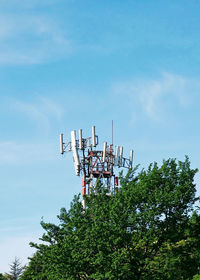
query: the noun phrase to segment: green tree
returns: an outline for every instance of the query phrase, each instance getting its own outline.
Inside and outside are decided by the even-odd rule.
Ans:
[[[0,280],[7,280],[7,279],[1,272],[0,275]]]
[[[14,260],[10,265],[10,270],[9,274],[6,274],[7,279],[12,280],[18,280],[24,269],[24,265],[23,267],[20,261],[16,256]]]
[[[200,280],[200,275],[195,275],[192,280]]]
[[[161,167],[154,163],[150,165],[148,169],[136,173],[136,169],[129,171],[125,177],[121,176],[121,187],[115,196],[108,196],[105,189],[100,187],[98,196],[94,193],[86,198],[86,209],[83,211],[79,196],[75,197],[68,212],[63,208],[58,216],[59,224],[55,225],[50,223],[40,222],[45,232],[41,239],[44,243],[40,244],[31,243],[37,250],[22,276],[21,280],[29,280],[33,279],[42,280],[89,279],[119,279],[164,280],[168,279],[173,280],[191,280],[195,274],[199,274],[200,260],[199,240],[200,236],[200,216],[195,210],[194,205],[197,200],[194,179],[197,169],[191,169],[189,161],[187,157],[184,162],[171,159],[164,161]]]

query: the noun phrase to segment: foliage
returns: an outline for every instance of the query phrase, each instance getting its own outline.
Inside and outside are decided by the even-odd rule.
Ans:
[[[195,275],[192,280],[200,280],[200,275]]]
[[[1,272],[0,275],[0,280],[7,280],[7,279]]]
[[[195,274],[199,274],[200,260],[200,215],[194,210],[194,205],[197,200],[194,179],[197,169],[191,169],[187,156],[184,162],[171,159],[164,161],[160,168],[156,163],[151,164],[147,170],[142,170],[136,174],[136,170],[130,170],[125,177],[121,177],[121,187],[115,196],[108,196],[105,189],[101,187],[98,196],[94,193],[85,198],[87,208],[83,211],[79,195],[74,198],[69,211],[63,208],[58,216],[59,225],[41,222],[42,227],[45,231],[41,239],[43,244],[30,244],[37,249],[20,280],[49,280],[82,279],[109,279],[174,280],[191,280]]]
[[[14,260],[10,265],[10,273],[5,275],[6,277],[6,279],[13,280],[18,280],[24,269],[24,268],[21,264],[20,260],[19,260],[16,256]]]

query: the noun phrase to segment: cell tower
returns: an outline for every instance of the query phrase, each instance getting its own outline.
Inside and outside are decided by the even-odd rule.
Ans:
[[[107,189],[107,194],[110,195],[115,194],[118,188],[118,177],[114,173],[114,167],[123,168],[131,168],[133,160],[133,150],[130,150],[130,155],[129,159],[123,157],[123,146],[116,146],[114,152],[113,145],[113,131],[112,134],[112,144],[108,145],[105,141],[103,145],[103,150],[98,150],[97,147],[99,143],[98,137],[95,132],[95,126],[92,126],[92,137],[87,138],[83,138],[82,129],[79,129],[78,134],[78,140],[76,137],[76,130],[71,131],[71,141],[64,143],[63,140],[63,134],[60,134],[60,150],[61,154],[71,151],[73,152],[73,158],[75,173],[78,176],[82,175],[82,196],[87,195],[95,191],[95,187],[98,181],[102,182],[103,186]],[[84,209],[85,207],[84,198],[82,202]]]

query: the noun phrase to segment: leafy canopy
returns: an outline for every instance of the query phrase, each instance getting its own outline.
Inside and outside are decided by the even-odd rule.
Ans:
[[[115,196],[107,196],[105,188],[98,186],[99,191],[98,196],[94,193],[85,198],[87,208],[83,211],[79,195],[75,197],[68,212],[63,207],[58,217],[59,221],[58,225],[40,222],[45,232],[41,238],[42,244],[30,244],[37,249],[20,280],[54,280],[77,279],[116,279],[169,280],[191,280],[195,274],[199,274],[200,262],[200,216],[195,210],[194,205],[197,200],[194,179],[197,169],[191,169],[189,160],[187,156],[184,162],[171,159],[164,161],[160,168],[155,162],[146,169],[136,173],[136,169],[130,170],[125,177],[121,176],[121,187]]]

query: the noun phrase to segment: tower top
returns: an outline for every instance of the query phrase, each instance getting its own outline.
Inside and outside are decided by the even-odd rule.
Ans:
[[[79,129],[78,134],[78,140],[76,137],[76,130],[71,131],[71,141],[64,143],[63,140],[63,134],[60,134],[60,153],[63,154],[72,150],[75,173],[78,176],[82,175],[82,195],[90,194],[95,188],[97,181],[101,181],[104,186],[107,190],[108,194],[112,194],[116,192],[118,184],[118,179],[114,173],[114,167],[123,168],[131,168],[133,161],[133,150],[130,150],[130,157],[126,159],[123,155],[123,146],[116,146],[114,152],[113,141],[113,120],[112,122],[112,144],[108,145],[106,141],[103,145],[103,150],[98,150],[99,139],[97,135],[96,136],[95,126],[92,126],[92,136],[87,138],[83,138],[83,134],[82,129]]]

